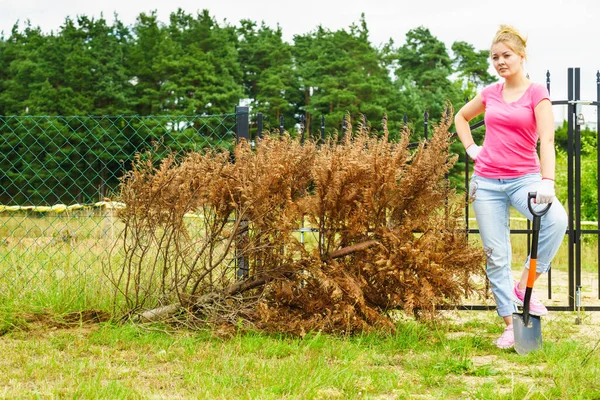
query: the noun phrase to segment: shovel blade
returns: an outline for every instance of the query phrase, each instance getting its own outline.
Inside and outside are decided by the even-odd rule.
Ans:
[[[524,355],[541,347],[542,345],[541,318],[538,316],[529,315],[529,320],[527,325],[525,325],[523,314],[519,313],[513,313],[512,317],[515,343],[514,347],[517,353],[521,355]]]

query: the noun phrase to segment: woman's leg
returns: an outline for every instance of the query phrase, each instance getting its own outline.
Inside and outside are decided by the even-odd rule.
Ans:
[[[505,191],[505,184],[500,180],[473,176],[470,191],[473,198],[473,206],[478,224],[480,234],[487,257],[486,268],[491,290],[497,304],[497,311],[499,316],[503,317],[507,325],[512,324],[512,313],[516,311],[516,306],[513,301],[512,296],[513,282],[511,270],[511,262],[512,252],[510,240],[509,215],[509,199]]]
[[[560,202],[555,198],[547,213],[541,218],[538,246],[536,276],[536,280],[542,274],[548,272],[551,266],[551,262],[561,245],[564,239],[568,222],[566,211]],[[509,193],[512,205],[523,215],[530,220],[534,219],[528,207],[528,193],[536,191],[541,181],[541,176],[538,174],[531,174],[524,177],[515,182]],[[529,271],[529,257],[528,257],[517,287],[513,289],[515,298],[518,303],[522,303]],[[538,315],[544,315],[548,312],[545,306],[533,294],[530,306],[530,313]],[[548,205],[533,205],[534,210],[540,210]]]
[[[550,269],[552,260],[558,251],[564,239],[568,223],[568,219],[567,214],[563,206],[558,199],[555,199],[548,211],[541,219],[538,245],[537,264],[537,276],[546,272]],[[509,193],[511,204],[524,216],[530,220],[534,219],[528,207],[528,193],[536,191],[540,184],[541,180],[541,175],[537,174],[531,174],[520,178],[520,182],[515,182]],[[534,210],[542,210],[547,205],[533,204]],[[529,261],[529,256],[525,264],[525,271],[528,271]]]

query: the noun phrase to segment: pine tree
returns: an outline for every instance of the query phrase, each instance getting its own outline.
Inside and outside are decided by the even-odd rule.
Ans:
[[[290,131],[295,120],[298,105],[302,100],[302,94],[298,88],[299,84],[293,61],[291,45],[283,41],[281,28],[277,27],[274,31],[263,23],[259,28],[255,22],[248,20],[242,20],[238,29],[239,36],[238,49],[240,63],[243,67],[243,82],[246,95],[251,99],[253,111],[264,113],[271,125],[276,126],[282,115]]]
[[[326,126],[332,126],[340,130],[342,120],[347,113],[356,118],[363,114],[368,121],[381,121],[386,110],[395,110],[398,106],[398,95],[388,74],[387,65],[382,52],[372,46],[368,38],[368,29],[363,15],[360,26],[353,24],[348,31],[342,29],[334,32],[319,26],[316,31],[305,35],[296,36],[294,49],[303,90],[305,94],[305,102],[303,109],[307,114],[317,116],[326,115]],[[397,115],[392,120],[398,120]]]

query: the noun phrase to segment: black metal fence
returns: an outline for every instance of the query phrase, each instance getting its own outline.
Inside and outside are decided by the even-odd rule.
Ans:
[[[116,221],[113,210],[120,205],[105,200],[118,188],[119,180],[130,167],[135,157],[149,152],[158,159],[170,152],[185,152],[217,147],[232,148],[236,138],[252,140],[254,136],[263,134],[262,115],[251,115],[248,107],[237,107],[234,114],[203,116],[104,116],[100,117],[28,116],[0,117],[0,298],[39,297],[50,291],[84,292],[94,287],[102,293],[104,278],[98,265],[108,257],[107,249],[113,244]],[[567,297],[561,304],[549,306],[551,310],[573,311],[582,309],[600,311],[600,305],[582,303],[583,280],[582,239],[586,236],[597,240],[600,229],[583,229],[581,207],[581,106],[595,106],[600,127],[600,72],[596,75],[597,99],[593,101],[580,100],[581,73],[577,67],[568,70],[569,99],[553,101],[554,105],[566,106],[568,110],[568,203],[569,225],[566,235],[568,250],[568,278]],[[476,237],[478,230],[471,225],[468,205],[465,211],[467,233]],[[494,304],[464,304],[456,306],[465,309],[492,309]],[[511,234],[529,237],[531,231],[528,223],[525,229],[511,229]],[[465,155],[465,189],[469,186],[471,167]],[[548,274],[548,298],[555,296],[553,275]],[[600,300],[600,263],[597,262],[596,289]],[[426,113],[424,117],[423,136],[427,140],[429,121]],[[325,140],[325,119],[321,117],[320,139]],[[299,119],[298,132],[304,138],[303,120]],[[283,121],[279,120],[279,132],[283,135]],[[597,175],[600,178],[600,163],[596,163]],[[473,124],[473,130],[484,124]],[[550,90],[550,74],[546,82]],[[342,121],[341,132],[346,131]],[[310,228],[300,228],[301,233]],[[596,192],[600,186],[598,177]],[[600,210],[596,219],[600,222]]]
[[[566,233],[566,245],[568,249],[568,268],[567,275],[568,287],[560,287],[567,290],[567,296],[560,305],[550,305],[549,309],[555,311],[575,311],[583,309],[590,311],[600,311],[600,304],[583,304],[582,299],[582,290],[584,286],[582,280],[583,263],[581,243],[584,235],[595,235],[597,241],[600,231],[597,227],[600,220],[600,208],[597,210],[596,229],[582,229],[583,219],[581,209],[582,170],[581,165],[581,127],[583,122],[581,107],[585,105],[596,107],[597,122],[595,127],[600,127],[600,71],[596,75],[597,100],[580,100],[581,79],[579,68],[568,68],[568,100],[552,100],[554,106],[567,106],[568,124],[567,175],[567,206],[569,218],[569,224]],[[248,107],[238,107],[238,113],[244,120],[243,125],[238,125],[238,137],[250,140],[254,137],[250,132]],[[600,246],[596,243],[597,249],[595,283],[588,288],[591,293],[596,292],[596,298],[600,300]],[[465,153],[464,158],[464,186],[467,197],[472,168],[468,157]],[[526,235],[527,245],[527,252],[529,252],[531,230],[530,221],[527,220],[525,229],[511,229],[511,235]],[[495,308],[494,304],[463,304],[456,307],[473,310],[486,310]],[[465,222],[468,235],[478,235],[480,230],[471,227],[468,202],[465,211]],[[551,270],[547,276],[547,296],[551,301],[555,295],[553,288],[554,278]],[[255,136],[260,137],[263,132],[262,114],[255,115]],[[424,115],[423,138],[427,141],[429,124],[427,111]],[[596,166],[597,184],[595,190],[600,194],[600,154]],[[322,115],[320,129],[320,140],[325,140],[325,119]],[[304,137],[303,125],[305,121],[300,117],[298,130],[303,141]],[[470,126],[472,130],[483,127],[485,122],[481,121]],[[546,86],[550,93],[550,72],[546,72]],[[279,122],[279,132],[283,135],[283,116]],[[342,134],[346,128],[346,121],[342,120]],[[302,227],[303,232],[311,229]],[[411,143],[412,147],[419,143]]]
[[[563,309],[570,310],[580,310],[583,306],[587,310],[600,311],[600,307],[582,305],[582,240],[585,235],[595,235],[597,242],[599,233],[598,226],[594,229],[582,229],[582,214],[581,210],[582,188],[582,174],[581,153],[582,149],[581,136],[581,127],[583,123],[582,105],[590,105],[596,107],[596,133],[600,132],[600,71],[596,73],[596,100],[581,100],[581,75],[580,68],[568,68],[568,99],[552,101],[554,105],[565,105],[569,108],[567,112],[568,120],[568,207],[569,223],[568,228],[569,270],[569,305]],[[596,145],[597,156],[596,171],[596,189],[597,195],[596,206],[600,196],[600,153],[597,140]],[[597,278],[596,282],[599,290],[598,297],[600,299],[600,246],[598,246]],[[597,207],[596,221],[600,222],[600,208]],[[550,91],[550,74],[547,73],[547,86]]]
[[[568,252],[568,267],[567,276],[568,282],[566,304],[548,306],[548,310],[559,311],[600,311],[600,306],[596,301],[586,304],[582,299],[582,290],[584,286],[582,280],[583,265],[582,254],[582,242],[585,236],[595,236],[595,240],[597,249],[595,283],[590,282],[589,292],[597,291],[596,297],[600,300],[600,246],[598,242],[600,214],[600,208],[597,206],[596,229],[585,229],[581,226],[584,221],[581,208],[582,198],[581,130],[584,120],[582,116],[582,106],[592,106],[596,108],[596,134],[600,128],[600,72],[596,72],[596,100],[581,100],[581,77],[580,68],[568,68],[568,98],[564,100],[553,100],[552,105],[557,106],[567,106],[568,139],[567,158],[567,184],[568,190],[566,207],[568,211],[568,228],[566,232]],[[596,207],[600,197],[600,152],[598,148],[600,140],[596,140],[597,158],[596,163]],[[528,252],[529,248],[531,229],[530,223],[528,220],[526,229],[511,229],[511,235],[527,235]],[[553,299],[553,274],[551,269],[547,276],[547,299]],[[468,190],[471,173],[468,156],[465,155],[465,186]],[[479,234],[478,229],[474,229],[469,226],[469,209],[468,204],[465,213],[467,229],[469,234]],[[495,308],[495,306],[471,305],[460,305],[461,308],[474,310]],[[551,92],[550,72],[546,73],[546,87]],[[472,130],[481,126],[482,122],[472,126]]]

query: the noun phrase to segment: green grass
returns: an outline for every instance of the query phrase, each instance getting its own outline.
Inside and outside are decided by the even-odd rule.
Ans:
[[[574,314],[552,313],[544,319],[544,348],[523,358],[512,351],[500,351],[491,343],[504,329],[494,312],[449,313],[447,319],[427,324],[400,317],[396,334],[373,333],[340,338],[312,332],[303,338],[247,332],[240,332],[224,339],[207,332],[167,332],[163,326],[147,327],[106,323],[97,325],[56,323],[67,313],[88,309],[111,310],[111,288],[101,269],[111,235],[107,235],[106,220],[93,218],[76,230],[69,229],[77,220],[6,218],[3,223],[12,234],[0,246],[0,398],[99,398],[332,399],[402,399],[406,398],[457,399],[598,399],[600,391],[600,350],[596,342],[600,336],[599,313],[584,314],[583,325],[574,325]],[[595,274],[597,262],[597,239],[591,238],[582,242],[584,273]],[[513,240],[513,267],[519,271],[525,258],[527,246],[525,235],[514,235]],[[567,271],[568,251],[566,240],[556,258],[553,271]],[[525,222],[513,220],[513,229],[525,228]],[[75,234],[66,240],[58,233],[66,230]],[[314,234],[305,234],[306,243],[315,242]],[[27,237],[28,243],[19,242],[18,231]],[[556,292],[567,290],[555,285]],[[476,244],[479,236],[472,235]]]
[[[0,343],[0,398],[106,398],[125,399],[148,398],[277,399],[406,399],[410,398],[453,399],[594,399],[600,392],[600,351],[592,340],[581,338],[570,314],[555,313],[545,319],[543,349],[523,357],[510,350],[498,350],[491,342],[503,330],[499,320],[493,312],[449,313],[445,320],[427,324],[401,318],[395,334],[373,333],[347,337],[337,337],[315,333],[308,334],[304,338],[243,332],[221,339],[208,332],[166,332],[162,326],[147,327],[114,324],[88,325],[67,329],[48,329],[42,326],[25,325],[4,335]],[[562,332],[567,324],[573,330],[571,337],[563,337]]]
[[[0,218],[0,233],[7,236],[0,237],[0,307],[21,311],[34,312],[45,311],[58,314],[90,309],[112,311],[113,287],[103,269],[110,263],[118,265],[118,261],[108,259],[108,252],[118,234],[114,216],[110,213],[106,215],[83,211],[79,212],[42,215],[19,213],[1,213]],[[582,242],[583,286],[583,306],[598,304],[597,272],[598,239],[588,234]],[[567,236],[553,263],[553,305],[563,306],[568,304],[568,289],[566,283],[566,272],[568,268],[568,255]],[[527,253],[527,235],[513,235],[513,270],[517,274],[521,269]],[[511,225],[512,229],[524,229],[527,225],[513,209]],[[315,233],[305,233],[303,239],[308,247],[317,241]],[[535,284],[541,294],[545,293],[545,277]],[[475,234],[470,236],[475,246],[481,246],[479,236]],[[480,303],[479,299],[465,299],[466,304]],[[0,322],[0,331],[11,327]],[[197,219],[190,219],[189,224],[197,223]],[[300,241],[303,235],[295,233]],[[470,227],[477,228],[473,220]]]

